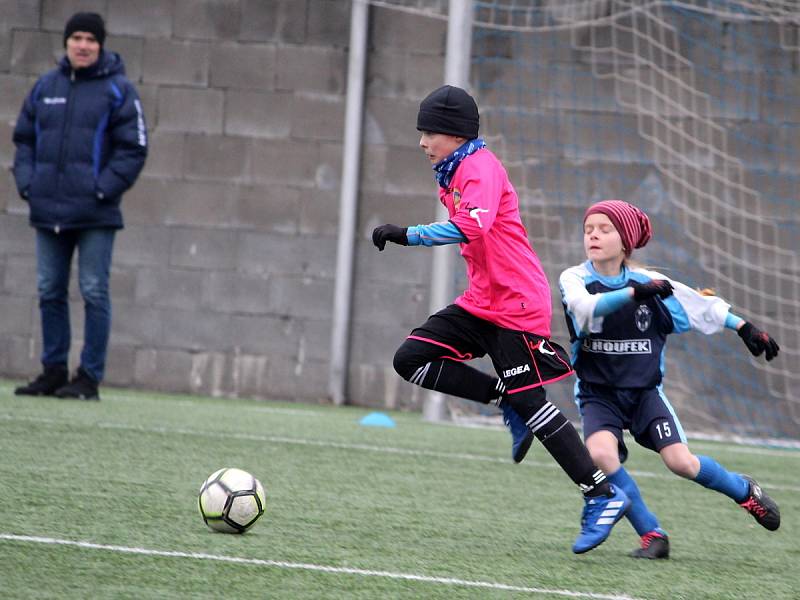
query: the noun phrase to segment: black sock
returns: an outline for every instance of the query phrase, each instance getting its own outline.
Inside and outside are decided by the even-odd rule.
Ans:
[[[610,489],[605,474],[595,466],[588,451],[574,427],[554,405],[547,401],[544,389],[540,387],[513,394],[505,397],[517,413],[524,419],[535,435],[568,476],[578,485],[586,496],[610,495]]]
[[[407,380],[424,388],[486,404],[492,401],[498,401],[505,389],[501,381],[463,363],[450,360],[438,359],[418,367]]]

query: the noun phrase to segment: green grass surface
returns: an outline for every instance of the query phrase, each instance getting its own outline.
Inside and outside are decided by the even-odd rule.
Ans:
[[[800,587],[798,528],[800,452],[706,443],[692,444],[696,453],[709,454],[732,469],[754,475],[781,506],[783,522],[779,532],[767,533],[729,499],[669,474],[656,455],[633,446],[628,468],[639,478],[643,493],[671,535],[673,557],[668,561],[636,561],[625,556],[639,541],[626,520],[619,524],[606,544],[583,556],[572,555],[570,548],[578,529],[582,503],[579,493],[537,442],[523,465],[513,465],[505,431],[429,424],[415,414],[393,414],[397,428],[363,427],[357,423],[368,410],[189,397],[104,389],[102,403],[14,397],[11,382],[0,382],[0,595],[4,598],[366,598],[500,598],[629,597],[647,599],[797,598]],[[262,480],[267,492],[267,512],[251,531],[241,536],[210,532],[197,514],[196,493],[204,478],[223,465],[246,469]],[[227,556],[251,562],[222,562]]]

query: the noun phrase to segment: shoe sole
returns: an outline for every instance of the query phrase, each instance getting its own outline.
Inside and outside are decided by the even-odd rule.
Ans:
[[[650,556],[635,554],[637,553],[633,552],[629,554],[629,556],[636,559],[653,560],[665,560],[669,559],[669,555],[663,556]]]
[[[609,529],[609,535],[593,546],[586,548],[587,549],[576,550],[572,549],[574,554],[583,554],[588,552],[600,546],[603,542],[607,540],[610,535],[610,531],[627,513],[631,509],[632,502],[629,501],[628,505],[620,513],[614,521],[614,522]]]

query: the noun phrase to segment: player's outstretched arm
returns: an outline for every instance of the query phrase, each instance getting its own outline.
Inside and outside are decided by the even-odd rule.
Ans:
[[[641,302],[656,295],[663,299],[668,297],[673,293],[673,288],[671,282],[667,280],[653,280],[646,283],[633,282],[630,286],[608,292],[597,294],[599,298],[593,312],[593,317],[604,317],[618,310],[623,306],[632,301]]]
[[[407,235],[407,228],[401,227],[391,224],[387,224],[376,227],[373,231],[372,236],[373,244],[377,247],[379,251],[383,251],[387,242],[390,241],[397,244],[405,246],[409,246]]]
[[[760,330],[751,323],[744,320],[737,331],[739,336],[752,354],[759,357],[763,352],[767,361],[770,361],[776,357],[780,349],[776,341],[767,333]]]
[[[407,246],[435,246],[459,243],[468,243],[467,239],[458,227],[450,221],[446,221],[423,225],[419,225],[402,228],[394,225],[388,224],[377,227],[373,232],[373,242],[378,249],[382,251],[387,241]]]

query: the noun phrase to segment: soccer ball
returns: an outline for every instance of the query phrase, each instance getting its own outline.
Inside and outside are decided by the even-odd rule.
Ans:
[[[253,525],[264,512],[265,494],[262,484],[248,472],[235,468],[222,468],[210,475],[200,488],[198,503],[200,513],[207,526],[217,531],[229,533],[243,533]]]

